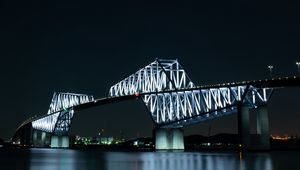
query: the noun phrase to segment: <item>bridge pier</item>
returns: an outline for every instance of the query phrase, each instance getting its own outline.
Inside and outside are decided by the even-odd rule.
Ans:
[[[43,147],[47,146],[48,143],[47,138],[47,133],[42,131],[34,130],[33,129],[32,139],[32,143],[34,147]]]
[[[257,133],[259,138],[258,142],[258,149],[266,150],[270,149],[270,140],[269,125],[269,121],[267,108],[266,106],[262,106],[257,109],[258,110],[257,115]]]
[[[168,129],[162,128],[158,128],[160,129],[155,129],[155,149],[158,150],[184,150],[184,141],[183,130],[178,128]]]
[[[265,106],[261,106],[257,109],[257,113],[256,117],[257,125],[256,130],[257,128],[257,133],[256,138],[251,138],[250,129],[250,121],[249,108],[246,106],[239,106],[238,109],[238,127],[239,141],[239,145],[240,149],[245,150],[252,150],[250,149],[259,150],[266,150],[270,149],[269,128],[269,121],[267,107]]]
[[[50,147],[53,148],[68,148],[69,146],[69,137],[67,136],[62,136],[52,135],[51,138],[51,143]]]
[[[239,141],[239,145],[240,149],[245,150],[249,149],[250,147],[250,124],[249,107],[247,106],[240,105],[242,106],[238,106],[238,129]]]

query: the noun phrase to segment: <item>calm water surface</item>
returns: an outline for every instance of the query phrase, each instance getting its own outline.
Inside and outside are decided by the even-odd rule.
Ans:
[[[276,170],[287,170],[291,169],[295,170],[299,167],[300,161],[300,151],[262,152],[241,154],[237,152],[112,152],[90,151],[85,151],[66,149],[0,149],[0,169],[31,169],[35,170],[58,169],[79,169],[120,170],[195,170],[193,169],[202,170]]]

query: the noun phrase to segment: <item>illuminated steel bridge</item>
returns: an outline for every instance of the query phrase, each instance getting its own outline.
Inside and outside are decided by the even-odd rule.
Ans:
[[[196,86],[189,77],[177,60],[156,59],[156,60],[143,68],[114,85],[110,88],[108,97],[99,99],[95,99],[90,95],[67,93],[54,93],[47,115],[27,120],[18,128],[14,136],[13,140],[20,143],[29,143],[38,146],[37,138],[47,138],[47,133],[52,142],[48,144],[55,147],[60,146],[68,146],[68,142],[60,141],[59,136],[67,136],[71,122],[76,110],[88,108],[104,104],[139,98],[144,102],[147,107],[148,111],[157,130],[157,136],[170,136],[164,129],[177,129],[189,125],[195,124],[207,120],[239,112],[239,133],[247,135],[249,123],[248,112],[245,108],[259,108],[265,106],[269,100],[274,88],[289,86],[299,86],[300,79],[295,77],[281,78],[269,80],[249,81],[220,84],[209,86]],[[158,137],[156,143],[164,143],[162,149],[174,148],[182,149],[183,142],[174,142],[175,139],[169,139],[166,137]],[[266,113],[264,113],[261,121],[258,125],[264,136],[268,135],[268,124],[266,124]],[[181,138],[182,134],[179,130],[171,131],[173,138]],[[250,140],[245,135],[242,140]],[[35,134],[36,131],[41,132],[41,134]],[[241,141],[247,145],[245,141]]]

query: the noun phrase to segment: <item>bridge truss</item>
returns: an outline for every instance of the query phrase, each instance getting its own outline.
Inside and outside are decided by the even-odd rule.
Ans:
[[[152,119],[156,126],[161,127],[181,127],[209,119],[211,119],[233,113],[237,111],[237,107],[242,104],[254,108],[267,103],[272,92],[272,88],[255,87],[255,86],[248,84],[241,85],[227,84],[212,87],[206,86],[195,86],[177,60],[166,60],[156,59],[156,60],[118,83],[112,86],[109,92],[109,96],[114,97],[130,95],[135,95],[141,97],[151,115]]]
[[[39,119],[38,119],[32,122],[32,126],[34,129],[43,131],[57,135],[67,135],[71,122],[72,119],[74,115],[74,111],[73,107],[82,104],[90,102],[94,100],[93,96],[84,94],[64,93],[54,93],[47,115],[49,115]]]
[[[64,93],[54,93],[49,109],[46,115],[25,121],[17,130],[31,123],[33,129],[42,131],[57,135],[67,135],[76,109],[93,107],[102,104],[132,99],[138,97],[144,102],[149,112],[156,127],[169,128],[181,127],[197,123],[203,121],[227,115],[236,112],[239,105],[247,105],[251,108],[255,108],[267,104],[273,89],[271,85],[265,86],[268,82],[258,84],[246,82],[240,83],[221,84],[212,86],[196,86],[191,80],[183,68],[177,60],[156,59],[156,60],[118,83],[112,86],[109,91],[109,97],[95,100],[93,96],[84,94]],[[281,84],[282,80],[274,80],[273,85]],[[290,79],[288,82],[293,82]]]

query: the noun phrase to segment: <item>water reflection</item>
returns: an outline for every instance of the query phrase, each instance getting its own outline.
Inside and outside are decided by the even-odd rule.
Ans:
[[[78,161],[76,158],[77,152],[73,150],[57,149],[31,149],[30,151],[31,155],[30,162],[30,168],[31,170],[50,169],[75,169],[77,161]]]
[[[229,170],[227,169],[236,170],[240,169],[242,170],[253,169],[257,169],[272,170],[272,163],[269,154],[254,154],[244,155],[244,159],[238,159],[240,158],[238,153],[187,153],[184,152],[180,153],[120,153],[107,153],[106,158],[107,164],[106,169],[110,170],[121,169],[127,170],[131,169],[138,170],[156,170],[160,169],[167,170],[182,170],[184,169],[189,170],[193,169],[214,170]]]
[[[249,153],[244,156],[243,155],[241,160],[240,158],[240,170],[255,169],[272,170],[273,170],[272,160],[270,154],[268,153]],[[240,154],[242,154],[241,152]]]
[[[0,150],[0,169],[30,169],[34,170],[41,169],[96,169],[119,170],[191,170],[195,169],[200,170],[250,170],[254,169],[273,170],[274,164],[279,167],[284,167],[284,165],[289,164],[294,165],[300,161],[296,159],[282,159],[286,162],[280,161],[275,161],[287,156],[284,154],[272,153],[251,153],[243,154],[236,152],[156,152],[112,152],[90,151],[84,151],[64,149],[30,149],[28,150]],[[288,153],[292,156],[296,154]]]

